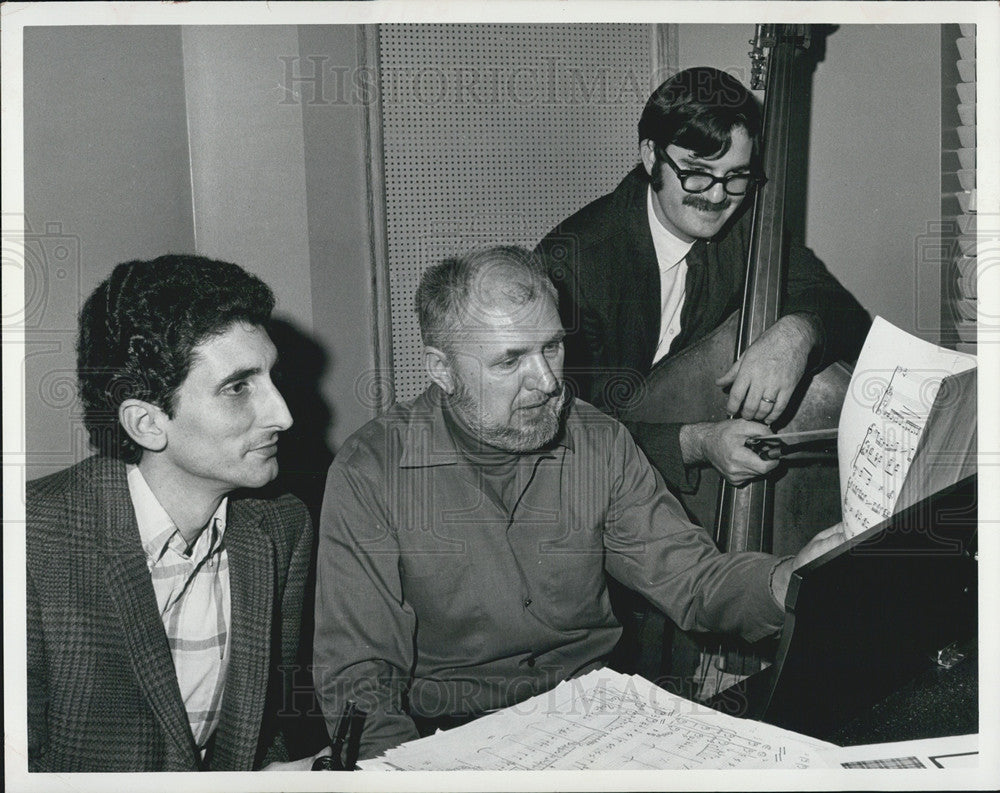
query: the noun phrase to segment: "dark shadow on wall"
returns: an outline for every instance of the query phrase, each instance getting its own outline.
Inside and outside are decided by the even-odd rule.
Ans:
[[[330,364],[329,355],[323,347],[288,321],[274,318],[267,329],[279,353],[275,379],[294,420],[292,427],[281,435],[278,454],[279,474],[275,484],[285,491],[293,493],[305,503],[317,526],[326,474],[335,454],[326,441],[334,422],[333,410],[325,401],[321,392],[321,382]]]
[[[313,691],[311,670],[314,623],[315,566],[318,528],[326,475],[335,453],[326,442],[334,423],[334,412],[321,395],[321,382],[332,362],[327,351],[312,338],[288,321],[273,318],[267,329],[278,351],[278,362],[274,374],[275,381],[285,400],[294,421],[292,427],[280,435],[278,456],[279,477],[267,488],[276,494],[290,492],[303,501],[309,512],[314,529],[312,561],[306,587],[301,626],[301,648],[298,667],[295,671],[293,702],[286,705],[302,715],[299,734],[291,736],[289,749],[292,759],[313,754],[328,742],[324,721]]]

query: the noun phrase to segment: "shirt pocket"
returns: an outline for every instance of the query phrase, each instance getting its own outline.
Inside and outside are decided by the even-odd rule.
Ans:
[[[606,591],[604,564],[604,548],[598,536],[586,537],[582,531],[577,537],[571,533],[556,540],[543,541],[538,544],[536,585],[543,598],[539,606],[547,614],[552,625],[564,631],[606,624],[610,616],[610,606]]]
[[[408,556],[401,570],[401,578],[404,601],[413,609],[416,617],[416,639],[418,652],[444,661],[450,657],[456,665],[467,663],[475,657],[485,645],[483,595],[477,588],[475,570],[467,551],[453,553],[443,552],[426,552]]]

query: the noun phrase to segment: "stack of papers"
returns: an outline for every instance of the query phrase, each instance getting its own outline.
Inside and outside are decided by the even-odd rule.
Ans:
[[[358,766],[364,770],[444,771],[449,770],[604,770],[827,768],[822,755],[834,745],[752,720],[736,718],[674,695],[637,676],[627,676],[602,668],[574,680],[565,681],[552,690],[458,728],[404,744]]]

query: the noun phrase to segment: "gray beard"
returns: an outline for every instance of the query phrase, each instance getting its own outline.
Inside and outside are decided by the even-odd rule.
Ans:
[[[519,453],[534,451],[545,446],[556,437],[560,429],[563,411],[567,403],[566,390],[562,389],[559,395],[549,401],[539,415],[531,424],[517,427],[486,425],[483,421],[478,404],[464,384],[459,383],[454,394],[449,397],[450,406],[474,436],[485,444],[506,452]]]

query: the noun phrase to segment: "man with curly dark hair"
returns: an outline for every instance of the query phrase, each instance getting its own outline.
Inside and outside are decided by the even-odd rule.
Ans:
[[[68,469],[28,483],[26,532],[29,771],[152,771],[308,768],[313,758],[287,763],[297,715],[291,698],[304,593],[312,546],[312,529],[305,506],[292,496],[265,497],[252,491],[277,477],[277,439],[293,420],[270,375],[278,354],[265,329],[275,302],[269,286],[236,265],[195,256],[167,255],[154,260],[120,263],[86,300],[79,318],[78,375],[86,427],[97,454]]]

